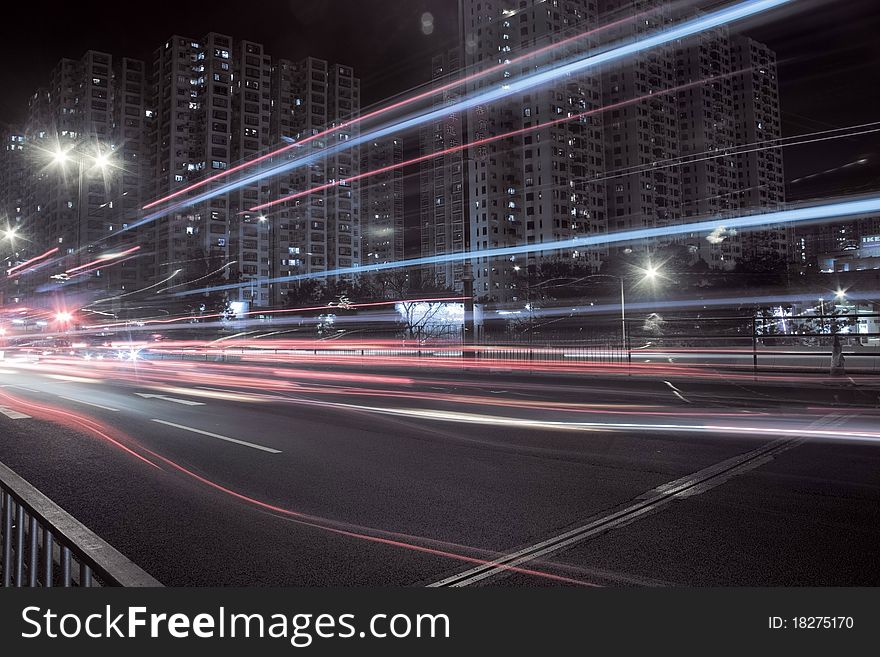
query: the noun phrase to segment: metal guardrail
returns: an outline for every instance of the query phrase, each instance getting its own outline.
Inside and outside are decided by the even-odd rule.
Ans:
[[[3,587],[90,587],[101,586],[156,587],[163,585],[82,524],[5,465],[0,463],[0,579]]]

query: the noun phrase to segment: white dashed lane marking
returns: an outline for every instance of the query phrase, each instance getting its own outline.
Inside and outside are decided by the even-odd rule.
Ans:
[[[199,429],[185,426],[159,419],[152,419],[151,421],[182,430],[210,437],[232,443],[274,454],[282,453],[276,449],[230,437]]]

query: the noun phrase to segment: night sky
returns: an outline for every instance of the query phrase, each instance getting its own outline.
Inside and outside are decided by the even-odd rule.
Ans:
[[[353,65],[362,80],[363,104],[368,105],[427,81],[431,55],[455,45],[457,0],[280,0],[247,3],[218,0],[211,2],[124,3],[92,0],[73,3],[23,3],[3,8],[5,30],[0,46],[3,61],[13,64],[0,71],[0,121],[7,123],[23,120],[27,99],[61,57],[79,58],[89,48],[150,60],[152,50],[173,33],[196,37],[213,30],[263,43],[271,56],[295,59],[310,55]],[[743,30],[775,49],[779,60],[784,134],[791,135],[880,120],[880,0],[797,0],[790,9],[773,12],[774,20],[754,19]],[[787,149],[784,156],[788,181],[819,173],[807,181],[790,184],[789,195],[792,199],[870,190],[880,175],[880,137],[876,134]],[[433,17],[433,31],[426,35],[421,16],[428,11]],[[840,168],[867,157],[868,163]]]

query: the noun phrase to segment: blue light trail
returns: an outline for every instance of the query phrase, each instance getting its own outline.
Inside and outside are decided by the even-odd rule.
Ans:
[[[169,206],[147,215],[124,230],[130,230],[155,220],[175,211],[201,203],[219,195],[227,194],[239,188],[306,165],[328,156],[441,118],[453,113],[465,111],[479,105],[492,103],[512,95],[523,93],[566,76],[581,74],[588,69],[604,64],[717,27],[742,20],[790,3],[795,0],[749,0],[715,12],[709,13],[671,28],[662,30],[651,36],[613,47],[603,52],[588,54],[580,58],[516,80],[509,80],[495,88],[449,106],[402,120],[337,143],[318,152],[267,169]]]
[[[816,222],[846,216],[880,214],[880,196],[851,200],[747,216],[716,218],[702,221],[666,226],[590,235],[557,241],[446,254],[316,272],[179,292],[174,296],[183,296],[223,290],[338,276],[485,258],[500,258],[531,253],[581,248],[694,233],[708,233],[719,228],[734,229],[750,229],[791,223]]]

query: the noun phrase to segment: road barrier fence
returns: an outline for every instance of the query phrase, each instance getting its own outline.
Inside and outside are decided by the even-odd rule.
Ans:
[[[0,564],[0,581],[4,587],[81,587],[114,586],[138,587],[161,586],[159,582],[70,515],[4,464],[0,463]]]

